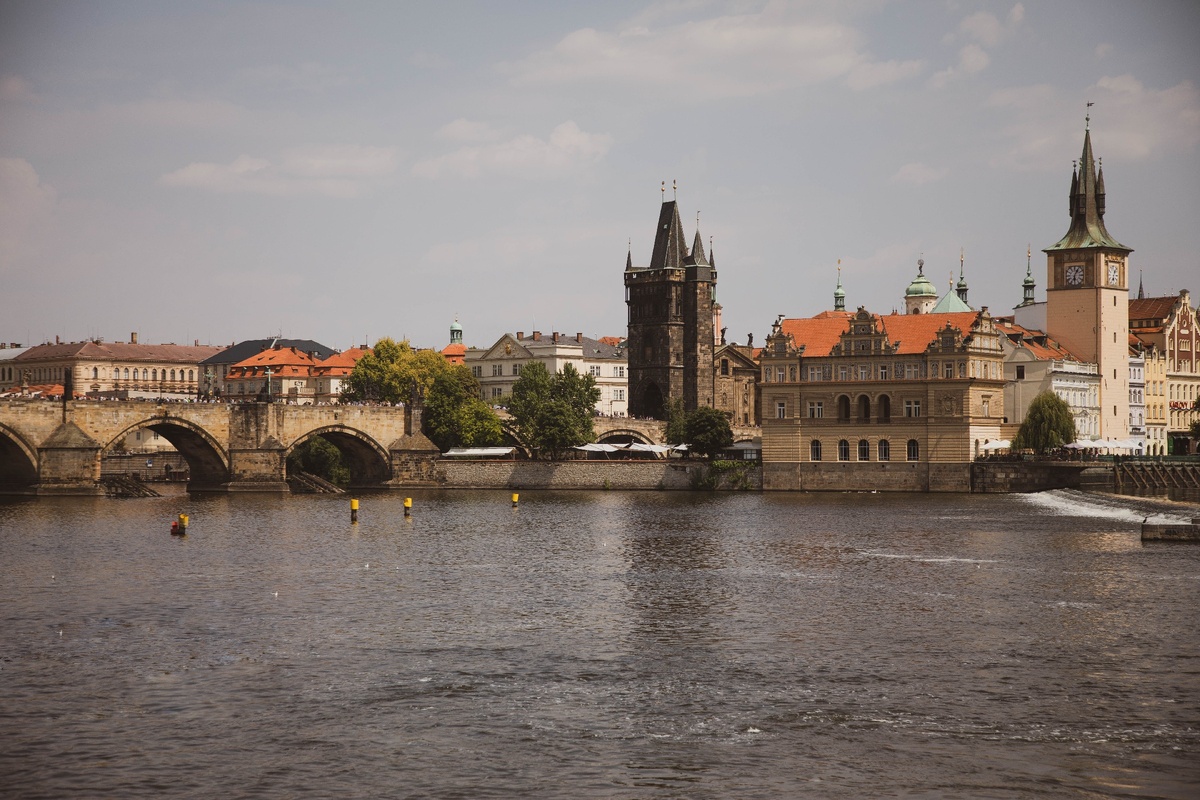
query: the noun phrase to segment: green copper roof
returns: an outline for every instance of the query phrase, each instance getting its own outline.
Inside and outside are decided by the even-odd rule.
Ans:
[[[937,292],[934,286],[923,274],[923,258],[918,261],[918,276],[910,283],[905,292],[905,297],[937,297]]]
[[[1108,233],[1104,224],[1105,197],[1102,167],[1098,173],[1093,156],[1089,130],[1085,130],[1084,144],[1078,168],[1073,170],[1069,207],[1071,225],[1066,235],[1055,244],[1045,249],[1045,252],[1086,248],[1108,248],[1128,253],[1133,250],[1118,242]]]
[[[974,310],[969,305],[962,300],[954,289],[952,289],[941,297],[937,304],[932,309],[931,313],[950,313],[969,312]]]

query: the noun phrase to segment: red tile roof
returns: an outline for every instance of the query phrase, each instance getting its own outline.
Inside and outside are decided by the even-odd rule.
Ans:
[[[311,355],[294,347],[279,347],[264,350],[232,366],[226,378],[232,380],[264,376],[269,367],[273,377],[306,377],[311,375],[313,367],[319,363]]]
[[[1172,296],[1135,299],[1129,300],[1129,320],[1165,320],[1170,314],[1179,298],[1176,294]]]
[[[889,341],[899,347],[897,351],[900,355],[922,353],[936,339],[938,331],[944,329],[948,323],[967,336],[979,315],[978,311],[936,314],[901,314],[875,315],[875,319],[881,326]],[[803,345],[805,349],[804,356],[811,357],[827,356],[840,341],[841,335],[849,330],[849,321],[854,315],[849,312],[826,311],[814,317],[798,319],[785,319],[781,321],[781,331],[792,336],[797,346]]]
[[[1066,360],[1081,361],[1066,348],[1043,332],[1035,329],[1029,329],[1015,323],[1009,318],[1004,318],[998,321],[997,330],[1009,339],[1014,345],[1018,344],[1023,347],[1039,360]]]
[[[368,353],[373,351],[369,348],[362,348],[354,347],[340,353],[336,353],[314,365],[311,372],[315,376],[344,376],[350,374],[358,360]]]

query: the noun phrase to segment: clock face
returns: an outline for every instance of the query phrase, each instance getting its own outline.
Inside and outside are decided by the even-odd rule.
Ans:
[[[1079,265],[1071,265],[1066,268],[1065,275],[1066,282],[1073,286],[1078,286],[1082,284],[1084,275],[1083,267]]]
[[[1108,280],[1111,285],[1116,285],[1119,280],[1119,266],[1114,263],[1108,265]]]

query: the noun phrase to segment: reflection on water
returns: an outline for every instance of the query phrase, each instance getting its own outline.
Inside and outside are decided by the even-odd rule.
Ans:
[[[0,502],[1,615],[0,783],[6,797],[121,796],[636,797],[736,798],[910,796],[977,797],[1195,797],[1200,780],[1193,756],[1200,741],[1200,662],[1195,611],[1200,595],[1200,547],[1140,544],[1140,519],[1165,509],[1134,499],[1056,492],[1030,496],[722,495],[680,493],[524,493],[518,510],[503,492],[414,494],[414,516],[404,518],[400,496],[365,495],[357,526],[343,497],[173,497],[144,500],[24,500]],[[187,538],[169,537],[168,524],[182,510],[192,517]]]

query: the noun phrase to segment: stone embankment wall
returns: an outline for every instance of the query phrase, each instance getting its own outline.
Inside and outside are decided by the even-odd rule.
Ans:
[[[776,491],[868,491],[891,492],[967,492],[971,490],[971,476],[969,463],[900,462],[813,462],[769,463],[764,470],[764,489]]]
[[[1053,462],[1001,461],[978,461],[971,464],[971,491],[979,493],[1023,493],[1065,488],[1095,490],[1112,490],[1112,467]]]
[[[621,490],[689,490],[707,485],[714,475],[709,464],[700,460],[604,462],[598,461],[479,461],[443,459],[438,464],[440,485],[447,488],[573,489],[580,490],[608,489]],[[749,463],[739,473],[723,473],[714,488],[756,490],[761,489],[761,467]]]

